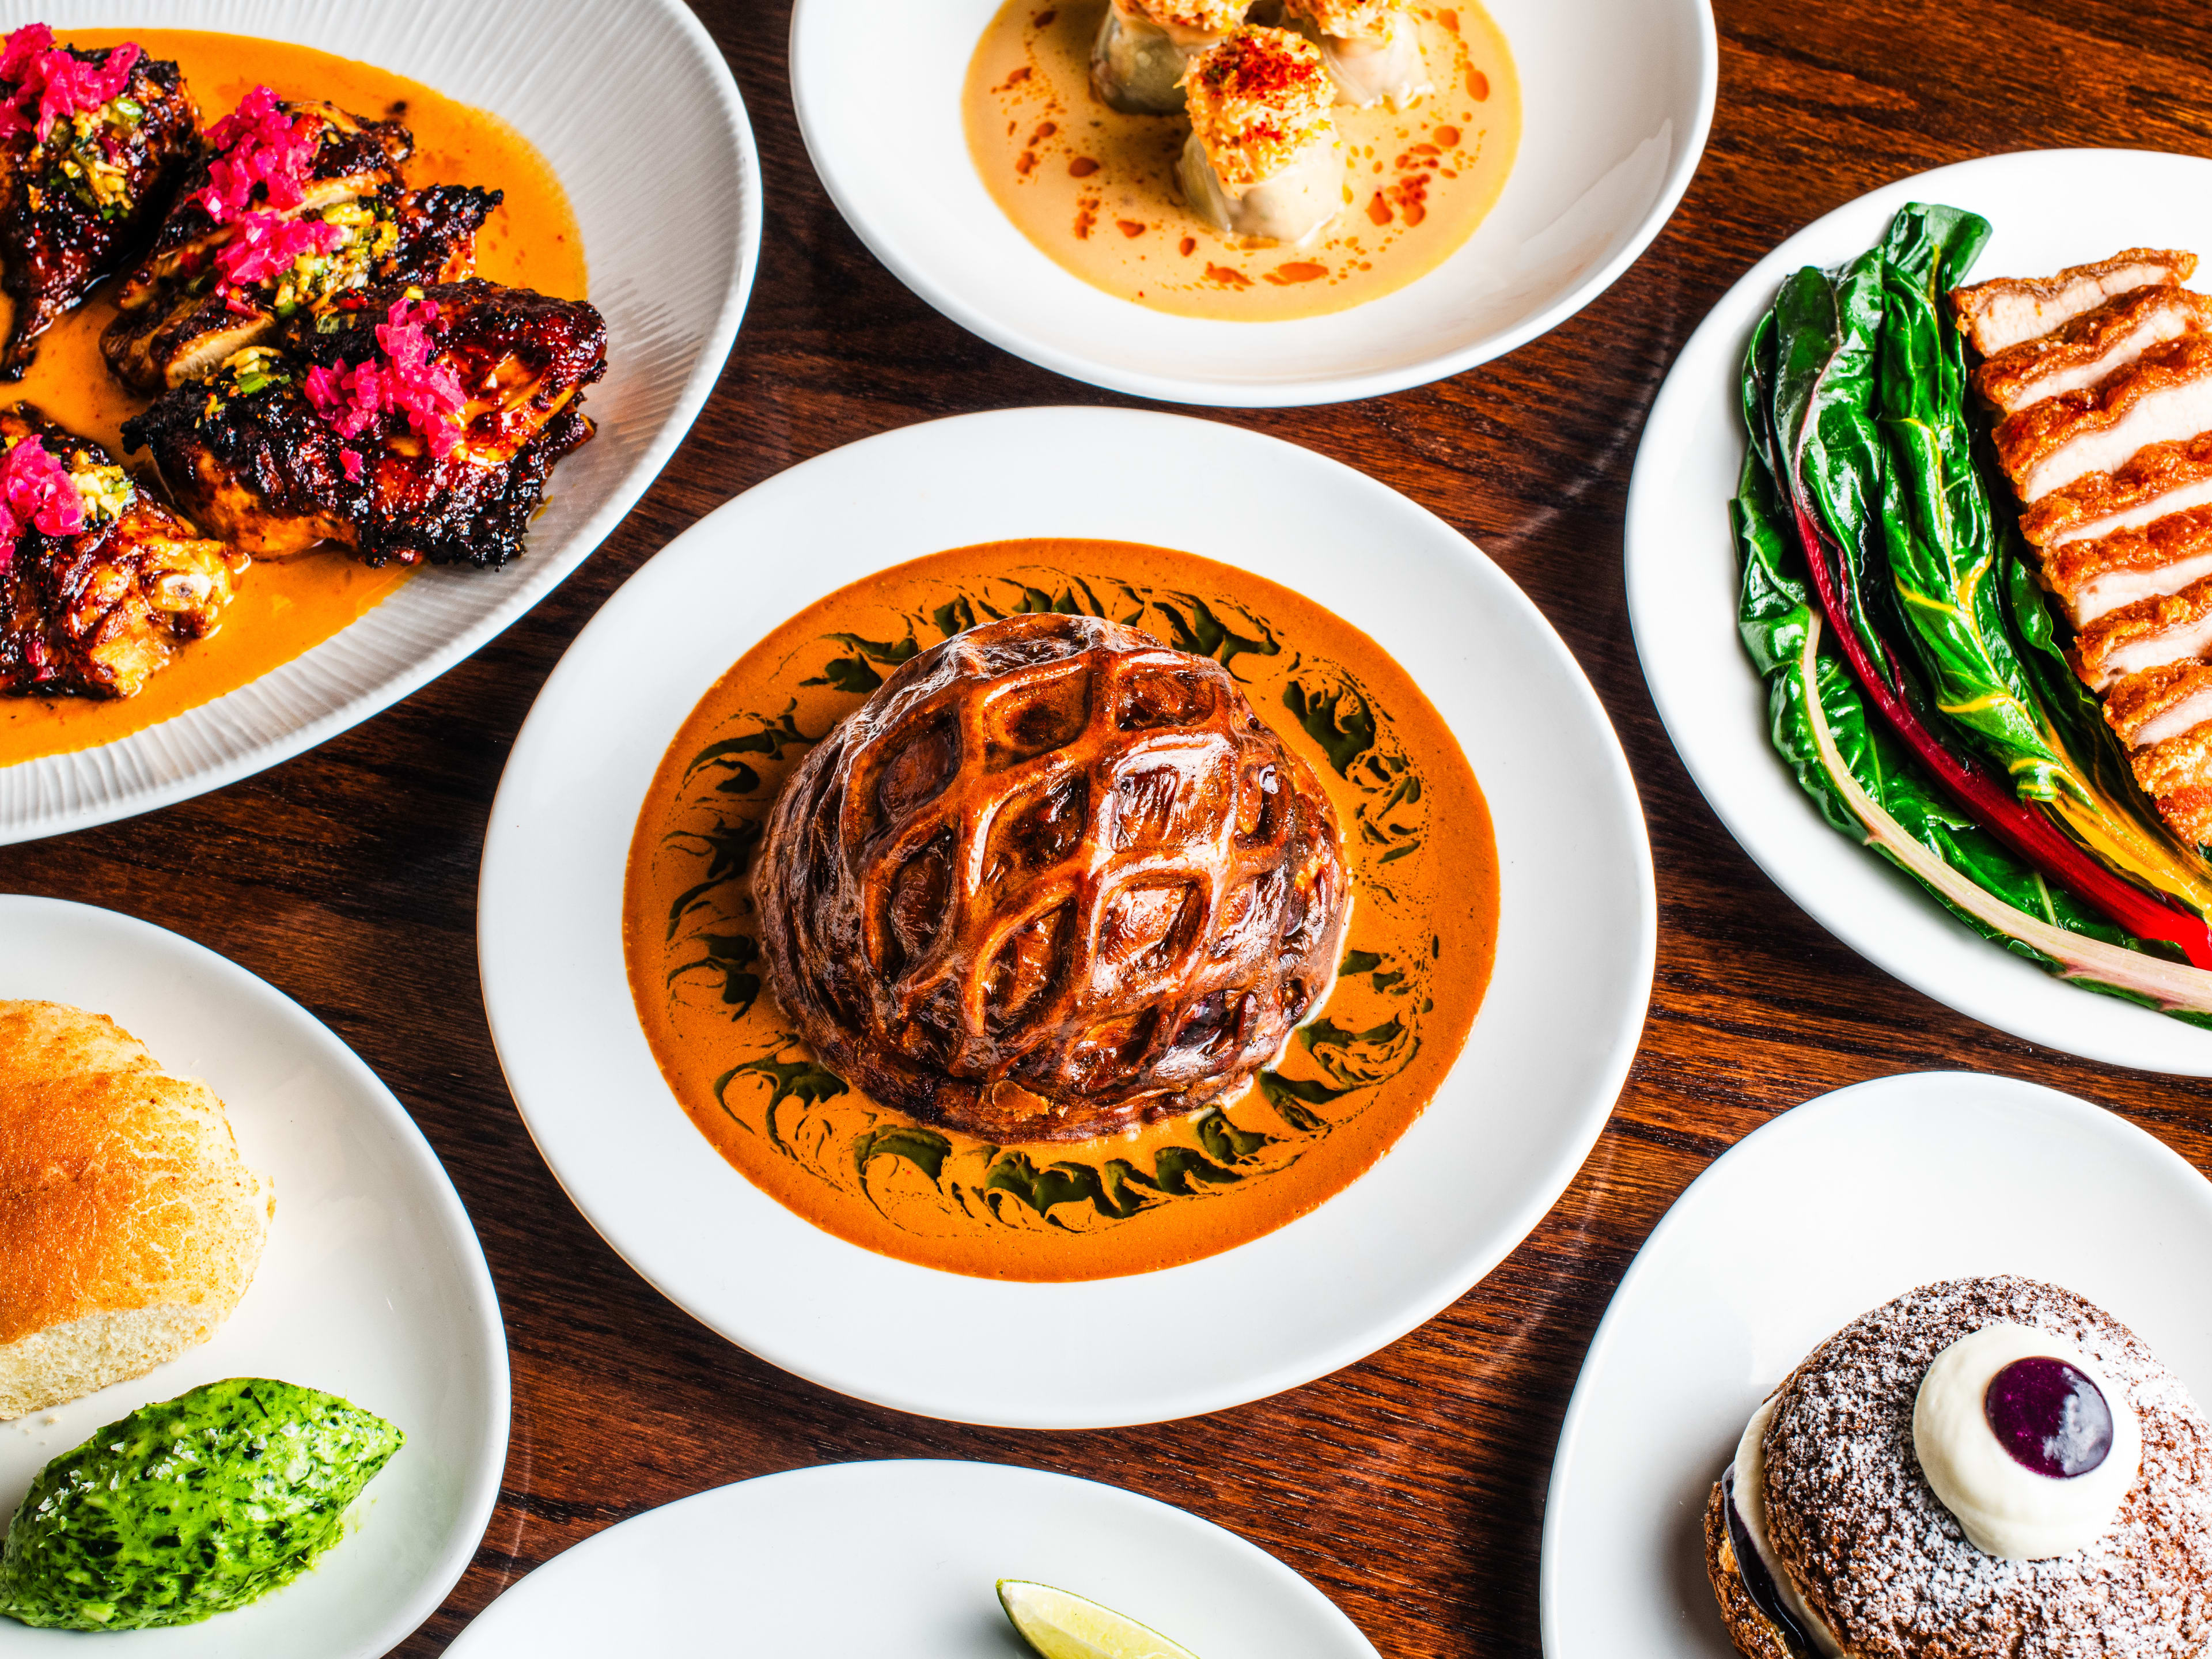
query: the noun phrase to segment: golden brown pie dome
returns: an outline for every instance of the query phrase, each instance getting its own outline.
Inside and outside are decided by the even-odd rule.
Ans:
[[[1331,985],[1351,908],[1338,821],[1317,777],[1259,718],[1224,668],[1113,622],[1054,614],[1017,616],[973,628],[912,659],[813,749],[774,805],[753,878],[772,990],[823,1062],[880,1103],[1000,1142],[1085,1138],[1197,1108],[1233,1090],[1273,1060]]]

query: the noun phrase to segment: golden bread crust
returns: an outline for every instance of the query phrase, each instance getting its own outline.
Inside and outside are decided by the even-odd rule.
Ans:
[[[0,1346],[91,1316],[169,1304],[203,1307],[220,1323],[252,1278],[273,1206],[270,1184],[243,1164],[220,1102],[204,1084],[169,1076],[137,1041],[108,1018],[50,1002],[0,1002]]]

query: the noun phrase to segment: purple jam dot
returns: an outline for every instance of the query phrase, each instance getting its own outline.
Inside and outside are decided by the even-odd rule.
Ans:
[[[2113,1437],[2112,1418],[2107,1402],[2094,1382],[2075,1367],[2053,1357],[2031,1357],[2013,1362],[1997,1373],[1984,1393],[1984,1414],[1998,1441],[2018,1463],[2037,1474],[2055,1479],[2079,1477],[2099,1468],[2110,1452]]]

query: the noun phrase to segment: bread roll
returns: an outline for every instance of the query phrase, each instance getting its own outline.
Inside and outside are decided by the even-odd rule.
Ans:
[[[44,1408],[143,1373],[204,1340],[229,1316],[258,1267],[274,1204],[272,1183],[244,1166],[220,1101],[204,1084],[168,1075],[139,1042],[106,1017],[48,1002],[0,1001],[0,1420]]]

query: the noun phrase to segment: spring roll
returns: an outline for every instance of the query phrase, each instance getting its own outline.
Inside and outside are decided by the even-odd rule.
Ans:
[[[1285,21],[1318,45],[1343,103],[1364,109],[1388,100],[1394,111],[1407,108],[1432,91],[1419,46],[1418,26],[1406,9],[1405,0],[1285,0]]]
[[[1178,177],[1188,204],[1200,218],[1224,235],[1304,246],[1319,239],[1345,206],[1346,161],[1331,112],[1335,93],[1318,47],[1300,35],[1279,28],[1245,26],[1194,58],[1183,81],[1193,131],[1178,163]]]
[[[1111,0],[1091,58],[1093,89],[1113,108],[1128,114],[1174,114],[1184,109],[1184,94],[1180,83],[1192,58],[1220,40],[1242,21],[1250,0]]]

